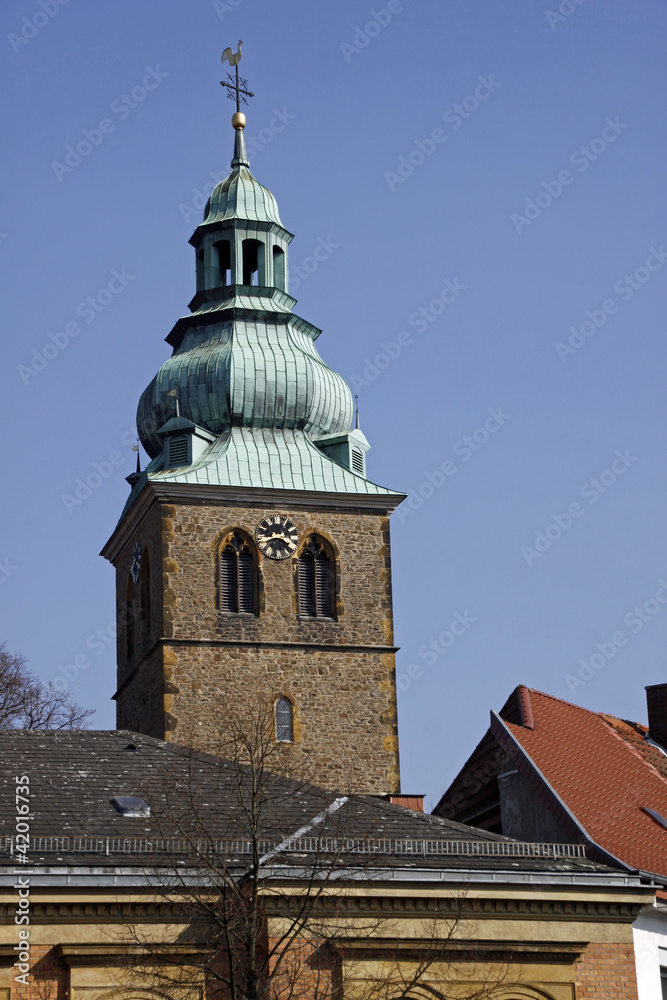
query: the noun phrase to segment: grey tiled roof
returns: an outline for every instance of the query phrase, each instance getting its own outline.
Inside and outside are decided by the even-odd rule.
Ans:
[[[191,787],[207,834],[215,839],[238,844],[250,835],[235,786],[233,765],[212,756],[145,736],[122,731],[36,732],[2,730],[0,736],[0,865],[15,865],[7,845],[15,829],[14,775],[28,775],[31,791],[31,837],[36,838],[63,838],[56,853],[59,863],[81,864],[87,850],[87,863],[115,864],[114,850],[124,850],[124,865],[133,863],[133,851],[122,841],[127,838],[153,841],[202,833],[193,817]],[[301,831],[301,848],[306,838],[324,837],[384,844],[375,862],[381,867],[502,870],[562,873],[605,872],[603,867],[579,858],[516,857],[514,841],[451,821],[411,811],[368,795],[353,797],[329,817],[310,827],[314,818],[331,808],[341,794],[280,777],[271,776],[262,810],[260,835],[269,849]],[[117,795],[143,798],[151,809],[151,817],[124,817],[111,803]],[[38,849],[30,856],[33,863],[53,861],[55,855]],[[433,845],[425,854],[404,845],[418,842]],[[508,852],[512,857],[489,856],[490,850]],[[111,838],[111,857],[103,849],[107,838]],[[290,849],[281,851],[281,859],[289,861]],[[135,856],[134,863],[144,865],[147,858]],[[75,838],[88,838],[86,848]],[[477,857],[469,853],[477,849],[483,853]]]

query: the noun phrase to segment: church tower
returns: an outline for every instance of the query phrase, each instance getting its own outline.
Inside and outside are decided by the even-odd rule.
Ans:
[[[141,396],[136,426],[151,464],[129,477],[131,493],[117,527],[102,553],[116,568],[118,636],[117,726],[175,742],[204,742],[224,730],[226,714],[252,699],[265,699],[275,719],[275,740],[303,744],[321,785],[388,794],[400,791],[388,516],[404,496],[373,484],[366,476],[367,438],[353,425],[354,405],[347,383],[321,360],[315,344],[321,330],[292,312],[297,302],[288,292],[288,253],[292,235],[283,225],[274,196],[251,175],[244,140],[245,116],[237,111],[231,173],[212,192],[201,223],[190,239],[196,254],[196,294],[165,340],[174,351]]]

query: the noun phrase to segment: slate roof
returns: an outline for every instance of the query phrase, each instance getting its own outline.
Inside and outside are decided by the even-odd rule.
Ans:
[[[492,714],[491,728],[435,810],[442,814],[471,816],[474,809],[490,808],[493,795],[497,799],[498,762],[484,770],[485,764],[494,759],[491,749],[497,742],[521,771],[541,798],[567,829],[567,819],[561,803],[571,815],[581,842],[588,838],[630,868],[667,877],[667,830],[642,810],[647,807],[667,818],[667,754],[645,740],[649,730],[644,725],[586,709],[537,690],[519,686],[498,715]],[[466,810],[451,808],[453,790],[467,786],[474,787],[473,801],[466,800]],[[484,780],[473,786],[471,775],[484,773]]]
[[[39,732],[1,730],[0,741],[0,867],[14,865],[11,837],[15,829],[14,776],[21,773],[31,778],[31,859],[32,864],[117,865],[146,865],[145,841],[158,845],[161,839],[201,833],[192,813],[194,800],[208,835],[229,845],[230,858],[246,865],[239,842],[248,837],[248,828],[235,786],[233,765],[207,754],[142,735],[121,731]],[[340,794],[282,777],[271,776],[259,831],[268,853],[296,834],[299,839],[280,850],[281,863],[302,865],[308,838],[344,838],[347,844],[360,840],[384,845],[374,859],[381,867],[398,868],[530,872],[559,875],[604,875],[608,869],[586,859],[538,856],[535,847],[446,820],[412,811],[371,796],[352,797],[339,807]],[[118,795],[140,797],[152,808],[150,817],[127,817],[115,810],[111,800]],[[405,844],[437,845],[423,850]],[[187,788],[195,787],[194,799]]]

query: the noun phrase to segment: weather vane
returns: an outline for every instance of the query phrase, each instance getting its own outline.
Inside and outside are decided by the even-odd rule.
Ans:
[[[231,67],[235,67],[235,77],[229,72],[227,81],[221,81],[221,85],[227,88],[227,94],[229,98],[236,101],[236,110],[239,114],[241,104],[248,104],[248,98],[254,97],[254,94],[247,89],[249,83],[246,79],[239,77],[238,63],[240,62],[242,54],[242,41],[239,40],[236,55],[229,46],[223,52],[221,58],[222,63],[228,62]]]

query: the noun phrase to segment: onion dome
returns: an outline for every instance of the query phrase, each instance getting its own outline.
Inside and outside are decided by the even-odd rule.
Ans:
[[[244,486],[395,495],[366,479],[367,440],[359,429],[351,429],[354,413],[352,394],[345,380],[322,361],[315,343],[322,331],[292,312],[297,301],[288,293],[288,254],[292,236],[281,221],[276,200],[250,173],[243,133],[246,117],[238,111],[232,120],[236,134],[230,174],[212,192],[202,220],[190,239],[196,253],[196,292],[189,305],[190,313],[179,319],[166,339],[174,351],[141,395],[136,422],[141,442],[152,461],[140,478],[133,476],[130,504],[147,481],[164,480],[220,486]]]

